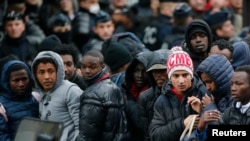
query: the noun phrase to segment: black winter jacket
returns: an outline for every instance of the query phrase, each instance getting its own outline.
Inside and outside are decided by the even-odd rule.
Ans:
[[[192,86],[190,89],[188,89],[180,103],[176,96],[171,90],[171,86],[172,88],[171,82],[168,82],[166,86],[163,89],[163,95],[160,95],[156,101],[154,105],[154,115],[151,123],[149,127],[150,137],[152,141],[160,141],[164,140],[171,141],[179,141],[180,136],[184,129],[184,120],[188,115],[195,114],[199,114],[192,110],[191,106],[187,104],[187,98],[190,96],[196,96],[201,99],[205,94],[206,93],[208,93],[204,85],[201,81],[197,76],[194,76]]]
[[[117,86],[109,79],[109,75],[104,68],[100,73],[93,78],[85,81],[87,82],[88,86],[81,97],[80,108],[80,117],[79,121],[80,121],[79,127],[80,131],[77,141],[121,141],[128,140],[129,135],[127,131],[125,114],[123,110],[124,106],[124,98],[118,86]]]

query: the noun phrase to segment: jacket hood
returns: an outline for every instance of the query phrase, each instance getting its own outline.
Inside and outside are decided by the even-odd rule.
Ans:
[[[6,62],[3,67],[2,70],[0,81],[1,89],[4,94],[7,98],[11,98],[11,99],[15,98],[15,95],[10,88],[9,82],[10,78],[10,74],[9,72],[10,70],[13,66],[18,64],[23,66],[26,71],[27,71],[29,79],[30,79],[30,85],[27,92],[26,97],[30,97],[31,95],[32,89],[34,85],[34,81],[32,76],[30,68],[23,62],[18,60],[14,60]]]
[[[185,33],[186,33],[185,36],[185,40],[188,50],[191,50],[189,51],[195,54],[192,48],[190,41],[191,35],[190,35],[193,31],[193,29],[198,28],[199,28],[203,29],[206,34],[208,38],[208,46],[207,53],[210,50],[212,43],[213,36],[211,30],[209,26],[204,20],[200,19],[194,19],[187,27]]]
[[[210,56],[203,61],[201,63],[198,67],[197,69],[197,73],[199,76],[199,78],[202,72],[203,72],[210,76],[215,83],[217,88],[217,90],[213,92],[211,92],[216,99],[219,100],[220,100],[220,98],[224,97],[230,93],[231,81],[231,80],[234,70],[231,64],[224,55],[219,55],[215,54]]]
[[[64,79],[65,75],[64,66],[63,61],[59,54],[56,53],[52,51],[43,51],[39,53],[34,59],[32,65],[32,69],[33,75],[35,79],[35,81],[38,86],[42,91],[42,88],[37,79],[35,76],[35,68],[34,63],[35,65],[37,61],[43,58],[51,58],[54,62],[56,64],[57,72],[56,84],[54,86],[50,91],[52,91],[58,87],[60,86]]]
[[[166,66],[167,59],[170,54],[170,51],[166,49],[159,49],[161,50],[154,51],[152,54],[152,56],[148,63],[147,68],[146,70],[150,69],[153,66],[157,64],[160,64]],[[151,82],[153,87],[156,87],[156,82],[153,77],[152,72],[153,71],[149,71],[147,72],[149,77],[150,81]],[[166,68],[167,70],[167,67]]]
[[[145,51],[147,52],[142,52],[137,55],[131,62],[127,68],[125,72],[125,82],[127,86],[128,89],[130,89],[134,81],[133,78],[133,72],[135,67],[138,63],[142,63],[145,68],[145,72],[148,67],[148,63],[152,56],[152,51]]]
[[[245,65],[250,65],[250,51],[247,43],[243,41],[239,41],[241,42],[237,42],[233,44],[233,49],[234,47],[233,54],[233,60],[232,65],[234,69],[240,66]]]

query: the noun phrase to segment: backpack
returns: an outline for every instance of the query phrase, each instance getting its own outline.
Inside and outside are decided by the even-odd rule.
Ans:
[[[107,40],[102,44],[102,49],[101,51],[104,56],[106,56],[107,53],[111,42],[118,42],[124,45],[129,51],[133,57],[136,57],[138,53],[146,51],[148,51],[148,50],[145,46],[135,34],[131,32],[120,32],[122,33],[117,33],[113,35]]]
[[[0,113],[4,118],[6,122],[8,122],[8,118],[6,114],[6,111],[2,103],[0,103]],[[32,94],[32,95],[37,102],[41,101],[40,100],[40,94],[38,94],[38,93],[33,91]]]

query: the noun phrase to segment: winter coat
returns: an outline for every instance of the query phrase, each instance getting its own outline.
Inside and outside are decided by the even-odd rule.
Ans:
[[[233,48],[234,48],[233,52],[233,56],[232,58],[233,60],[232,65],[234,69],[235,69],[240,66],[245,65],[250,65],[250,52],[249,47],[247,43],[243,41],[239,41],[241,42],[237,42],[233,44]]]
[[[210,76],[215,83],[217,90],[211,92],[215,99],[215,103],[212,103],[207,106],[202,110],[204,111],[214,109],[216,109],[220,111],[220,112],[224,112],[224,110],[228,107],[232,105],[233,101],[232,97],[231,96],[231,88],[230,90],[231,84],[231,79],[234,71],[232,66],[230,62],[227,59],[227,58],[221,55],[214,54],[205,59],[198,67],[197,70],[197,74],[200,76],[202,72],[205,73]]]
[[[88,85],[84,93],[81,97],[80,112],[80,133],[78,137],[77,136],[77,141],[114,141],[129,140],[129,134],[127,131],[127,127],[126,118],[124,110],[124,98],[120,90],[120,88],[109,79],[109,74],[105,68],[91,79],[85,79]]]
[[[11,54],[16,55],[20,60],[24,62],[28,65],[31,66],[31,64],[34,58],[37,53],[37,49],[35,45],[29,42],[29,41],[26,34],[22,34],[20,38],[16,39],[14,39],[10,38],[6,33],[6,35],[3,40],[0,46],[0,58],[6,57],[7,56]]]
[[[163,94],[158,97],[154,105],[154,115],[150,125],[149,128],[150,137],[152,141],[160,141],[164,140],[171,141],[179,141],[180,136],[184,129],[184,120],[188,115],[195,114],[199,114],[192,110],[191,106],[187,104],[187,98],[190,96],[196,96],[200,99],[207,93],[208,93],[204,85],[198,77],[194,75],[193,82],[191,88],[188,89],[184,95],[181,102],[179,101],[177,97],[171,90],[172,85],[169,81],[166,86],[164,86],[163,90]]]
[[[133,79],[134,76],[133,75],[134,69],[135,67],[139,62],[142,63],[145,68],[145,70],[147,69],[148,61],[150,60],[152,53],[151,51],[147,51],[145,52],[139,53],[137,57],[133,59],[127,68],[125,72],[125,84],[122,85],[123,91],[124,93],[125,91],[126,100],[126,104],[125,108],[128,119],[129,130],[131,131],[132,135],[133,141],[139,141],[143,140],[144,136],[144,123],[140,120],[141,118],[140,110],[136,100],[132,95],[130,92],[131,89],[133,84],[135,83]],[[150,85],[150,83],[148,80],[147,84]]]
[[[32,65],[33,73],[34,77],[35,75],[34,64],[42,58],[52,58],[56,65],[57,71],[57,75],[56,82],[53,88],[47,92],[43,91],[41,84],[38,81],[36,77],[35,80],[37,84],[40,89],[40,93],[42,94],[41,102],[40,100],[39,105],[40,119],[45,120],[53,121],[62,122],[64,126],[63,132],[61,137],[61,141],[70,141],[75,140],[79,132],[79,114],[80,96],[82,95],[83,91],[76,84],[64,79],[65,74],[64,70],[64,66],[63,62],[61,58],[58,54],[51,51],[45,51],[39,53],[34,60]]]
[[[0,140],[3,141],[13,141],[19,124],[22,118],[27,117],[29,117],[38,118],[39,114],[39,109],[37,100],[33,97],[31,93],[32,91],[32,87],[34,86],[34,82],[32,78],[31,72],[27,65],[20,61],[14,60],[16,61],[10,61],[6,63],[3,67],[1,75],[0,83],[3,87],[1,93],[2,91],[0,98],[0,103],[4,106],[8,120],[7,123],[4,118],[0,113]],[[20,64],[24,66],[28,74],[30,81],[30,85],[28,86],[28,90],[24,98],[20,99],[11,89],[9,85],[10,80],[10,76],[9,71],[13,65],[17,65],[15,64]]]
[[[160,95],[161,93],[161,88],[158,87],[154,78],[153,79],[152,71],[148,71],[150,72],[147,72],[152,86],[148,89],[140,94],[139,98],[138,99],[138,104],[140,108],[140,114],[141,114],[140,118],[143,123],[144,127],[144,141],[150,141],[148,127],[153,117],[153,107],[156,100]],[[165,49],[161,49],[156,51],[152,54],[152,58],[149,62],[147,68],[147,70],[151,67],[156,64],[159,64],[166,65],[166,63],[169,53],[169,51]]]

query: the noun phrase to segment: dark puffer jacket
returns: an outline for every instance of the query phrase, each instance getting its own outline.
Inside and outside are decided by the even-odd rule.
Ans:
[[[163,91],[163,95],[160,95],[157,99],[154,105],[154,114],[153,118],[149,127],[150,137],[152,141],[160,141],[164,140],[171,141],[179,141],[180,136],[184,129],[184,119],[189,115],[193,114],[197,114],[196,112],[192,110],[191,106],[187,104],[187,98],[190,96],[196,96],[200,99],[206,94],[204,93],[208,93],[204,85],[198,77],[194,75],[193,82],[191,88],[188,89],[183,98],[181,102],[180,103],[177,97],[171,90],[172,85],[170,81],[164,86]]]
[[[133,141],[139,141],[143,140],[144,134],[143,136],[144,130],[144,124],[141,120],[141,116],[139,106],[137,103],[137,101],[132,95],[130,92],[132,85],[135,83],[133,77],[134,79],[133,73],[136,65],[140,63],[142,63],[145,68],[145,72],[149,61],[152,56],[152,52],[150,51],[144,51],[146,52],[139,53],[137,57],[132,60],[132,61],[127,68],[125,72],[125,84],[122,85],[123,91],[124,92],[127,99],[125,108],[128,119],[129,130],[131,131],[132,135]],[[145,85],[150,85],[150,83],[147,79]],[[141,94],[140,92],[139,96]]]
[[[148,127],[153,117],[153,107],[154,103],[161,93],[161,88],[158,87],[154,78],[152,74],[152,71],[149,71],[148,74],[150,81],[152,85],[150,88],[143,92],[141,94],[138,99],[138,104],[139,104],[141,116],[140,116],[144,126],[144,141],[148,141],[150,140],[149,137]],[[169,55],[169,50],[163,49],[161,49],[154,52],[153,53],[152,58],[149,62],[147,70],[155,64],[159,64],[166,65],[166,62]]]
[[[203,109],[205,111],[209,109],[217,109],[221,112],[225,112],[223,111],[228,107],[232,105],[233,100],[231,97],[230,89],[231,85],[231,79],[234,71],[232,66],[230,62],[227,59],[227,58],[221,55],[214,54],[205,59],[198,67],[197,70],[197,74],[200,76],[202,72],[205,73],[211,77],[211,78],[215,83],[217,90],[211,92],[215,99],[215,103],[212,103],[207,106]]]
[[[80,132],[77,141],[113,141],[128,140],[129,134],[127,131],[125,114],[123,110],[124,106],[124,98],[118,86],[113,83],[109,78],[109,72],[108,74],[105,67],[103,70],[91,79],[85,81],[87,82],[88,86],[85,91],[81,97],[80,110],[80,120],[79,118],[80,124],[79,123]]]
[[[39,110],[38,103],[31,93],[34,82],[31,76],[31,73],[28,67],[23,62],[19,61],[15,60],[17,61],[10,61],[6,63],[3,67],[3,69],[1,75],[0,85],[3,86],[2,91],[0,98],[0,103],[2,103],[6,111],[7,119],[8,117],[8,121],[7,123],[1,114],[0,115],[0,140],[3,141],[10,141],[14,140],[15,135],[17,129],[20,122],[23,117],[29,117],[38,118],[39,114]],[[10,76],[9,71],[12,66],[17,64],[21,64],[25,67],[29,77],[30,81],[30,85],[28,86],[28,90],[24,98],[17,97],[17,96],[11,89],[9,85]]]
[[[195,19],[187,26],[186,31],[185,38],[186,48],[185,46],[184,50],[187,51],[191,58],[192,58],[194,66],[194,69],[195,71],[198,66],[205,58],[200,56],[194,51],[190,42],[190,34],[194,27],[195,28],[200,27],[205,30],[204,32],[208,33],[206,34],[208,38],[208,44],[207,53],[209,52],[213,41],[212,39],[213,37],[211,30],[209,26],[204,20],[199,19]]]

